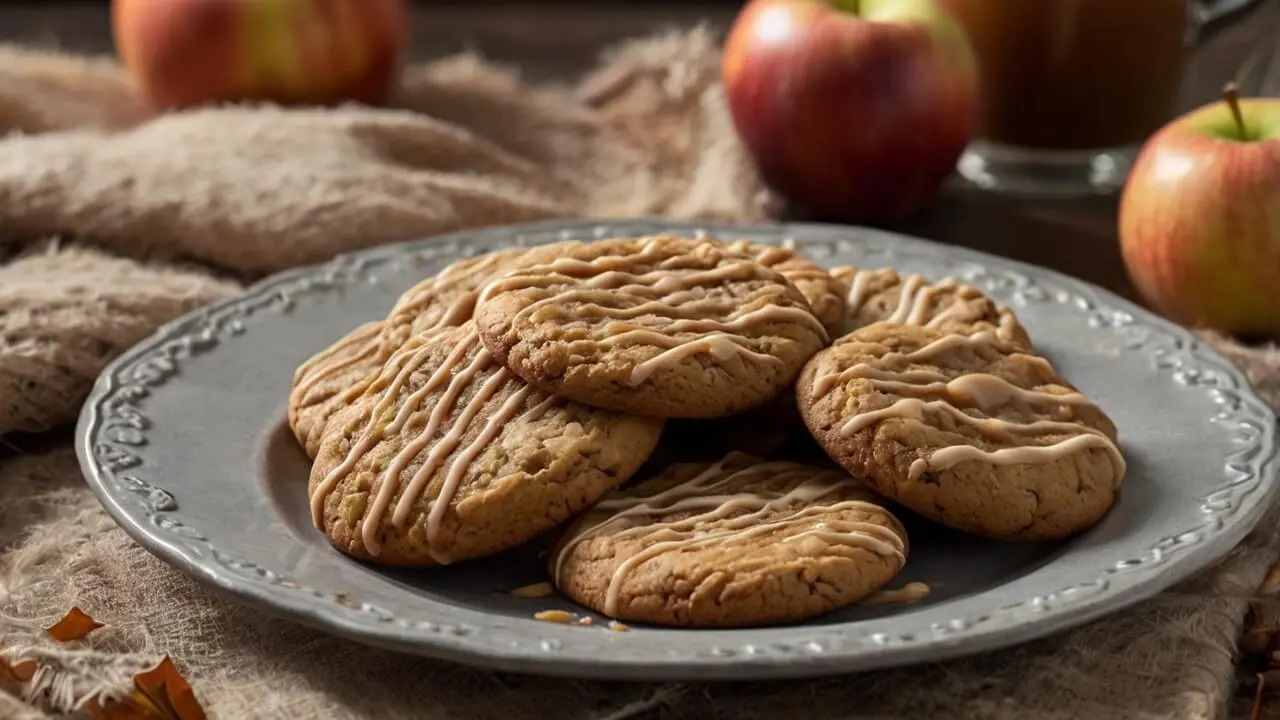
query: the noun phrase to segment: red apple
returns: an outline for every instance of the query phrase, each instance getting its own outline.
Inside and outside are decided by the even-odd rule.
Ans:
[[[723,54],[722,77],[736,130],[755,161],[764,181],[804,212],[826,219],[884,221],[899,220],[928,202],[951,172],[971,136],[977,107],[977,64],[961,27],[932,0],[753,0],[741,12],[730,32]]]
[[[156,109],[173,109],[209,103],[261,100],[289,104],[327,105],[347,101],[378,103],[386,98],[406,46],[409,13],[406,0],[113,0],[112,19],[115,42],[122,59]]]
[[[1135,287],[1151,307],[1177,322],[1196,327],[1209,327],[1241,335],[1280,335],[1280,98],[1236,99],[1234,88],[1228,87],[1226,102],[1213,103],[1180,117],[1157,132],[1143,146],[1123,190],[1119,214],[1119,233],[1124,261]]]

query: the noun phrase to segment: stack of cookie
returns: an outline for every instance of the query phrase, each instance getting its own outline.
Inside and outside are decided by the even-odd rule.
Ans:
[[[963,531],[1004,540],[1063,538],[1097,521],[1112,504],[1125,470],[1112,422],[1037,355],[1013,313],[968,286],[883,270],[825,269],[789,249],[711,239],[656,236],[502,250],[456,263],[405,293],[385,319],[360,327],[298,368],[290,394],[289,425],[314,461],[309,486],[312,519],[341,551],[364,560],[399,566],[434,566],[481,558],[548,536],[554,540],[547,567],[556,586],[574,600],[609,617],[677,626],[740,626],[797,621],[862,600],[891,581],[906,563],[909,541],[889,502]],[[816,460],[793,453],[795,434],[824,451]]]

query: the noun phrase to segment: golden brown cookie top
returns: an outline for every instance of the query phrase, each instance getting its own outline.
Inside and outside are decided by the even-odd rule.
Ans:
[[[332,345],[311,357],[296,369],[290,390],[288,405],[288,422],[296,437],[310,456],[315,456],[326,422],[335,412],[356,399],[381,367],[377,339],[383,328],[382,321],[373,321],[359,326]]]
[[[766,462],[736,451],[714,463],[679,464],[631,488],[610,493],[569,528],[552,553],[550,567],[554,580],[569,594],[613,617],[692,625],[752,624],[783,616],[796,619],[854,601],[879,588],[902,568],[909,550],[904,529],[892,515],[843,471],[817,468],[786,461]],[[812,603],[805,576],[825,585],[828,596]]]
[[[989,331],[968,335],[946,334],[923,327],[882,322],[857,330],[812,358],[797,383],[797,400],[807,427],[832,458],[880,492],[925,515],[968,532],[1009,539],[1063,537],[1096,521],[1112,502],[1125,474],[1125,460],[1117,444],[1115,425],[1099,407],[1061,378],[1046,359],[1021,352],[1019,344],[1001,340]]]
[[[363,395],[329,421],[311,476],[310,491],[312,521],[350,554],[397,564],[442,564],[502,550],[544,532],[630,476],[651,452],[661,432],[661,422],[594,409],[535,389],[501,366],[481,344],[471,322],[417,333],[389,358]]]
[[[996,465],[1050,461],[1080,449],[1101,448],[1113,455],[1119,483],[1125,463],[1114,441],[1116,426],[1095,404],[1060,377],[1046,359],[1021,352],[1017,344],[1001,340],[989,331],[968,335],[944,334],[927,328],[883,322],[857,330],[814,358],[806,368],[798,391],[817,416],[829,419],[842,438],[889,421],[910,430],[937,431],[949,440],[912,464],[911,479],[972,459]]]
[[[1029,336],[1011,309],[995,302],[977,289],[948,278],[932,283],[919,274],[902,275],[892,268],[867,269],[850,266],[838,266],[829,273],[840,285],[845,298],[846,314],[844,332],[849,332],[873,323],[883,321],[922,326],[946,333],[968,334],[992,330],[1001,340],[1018,343],[1025,349],[1031,349]]]
[[[800,292],[779,273],[714,241],[668,236],[562,243],[555,259],[519,267],[495,279],[484,288],[475,314],[482,341],[506,366],[531,383],[555,393],[602,408],[661,417],[716,417],[744,411],[767,402],[789,385],[805,361],[827,342],[827,333]]]
[[[366,323],[315,355],[297,369],[290,394],[289,422],[296,436],[312,457],[328,417],[360,394],[377,373],[383,362],[415,334],[438,328],[455,327],[471,320],[480,287],[493,277],[517,265],[526,257],[538,252],[554,252],[553,245],[533,249],[521,248],[503,249],[453,262],[403,293],[385,319]]]
[[[530,248],[519,247],[491,251],[478,256],[453,262],[431,277],[423,280],[402,294],[385,320],[380,340],[385,352],[390,352],[417,333],[437,327],[456,327],[472,319],[480,290],[485,284],[499,275],[545,254],[555,257],[555,245]]]
[[[753,243],[743,240],[724,242],[725,248],[732,252],[739,253],[781,274],[798,289],[808,302],[812,311],[832,338],[842,335],[846,314],[844,285],[823,267],[789,248]]]

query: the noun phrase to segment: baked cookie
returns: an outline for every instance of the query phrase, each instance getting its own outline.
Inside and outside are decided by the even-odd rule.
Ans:
[[[498,250],[452,263],[433,276],[422,281],[401,295],[386,319],[379,337],[384,353],[388,355],[415,334],[434,328],[459,326],[472,319],[479,292],[486,283],[524,263],[535,262],[538,257],[555,257],[557,244],[527,248],[521,247]]]
[[[313,458],[326,421],[338,409],[349,403],[367,387],[387,359],[413,335],[438,327],[455,327],[471,320],[479,290],[487,281],[519,264],[521,260],[538,252],[554,252],[554,245],[536,248],[514,248],[495,251],[455,262],[403,293],[385,320],[365,324],[310,359],[297,369],[290,394],[288,415],[291,430]]]
[[[1060,377],[1047,360],[1024,352],[1019,344],[1002,340],[989,330],[972,335],[946,334],[930,328],[884,322],[858,329],[815,356],[806,366],[797,382],[797,401],[806,426],[831,457],[878,492],[927,517],[963,531],[1001,540],[1041,540],[1067,537],[1097,522],[1112,505],[1125,474],[1125,461],[1117,444],[1115,426],[1103,411]]]
[[[745,240],[723,242],[726,249],[743,255],[779,273],[796,287],[805,298],[814,314],[823,325],[831,338],[842,334],[846,317],[845,298],[846,290],[843,283],[821,266],[790,249],[777,246],[751,243]]]
[[[625,480],[642,464],[660,438],[662,421],[603,411],[538,391],[501,366],[480,342],[472,322],[458,327],[435,328],[412,336],[390,357],[362,396],[329,419],[308,485],[312,519],[340,550],[352,556],[391,565],[441,565],[494,553],[522,543],[564,521]]]
[[[713,241],[658,236],[568,243],[558,248],[557,259],[521,267],[497,278],[483,289],[476,311],[476,323],[485,346],[516,374],[544,390],[601,408],[663,418],[703,418],[727,416],[765,404],[790,385],[804,362],[828,342],[828,335],[799,291],[778,273]]]
[[[612,492],[571,525],[554,547],[549,560],[551,574],[560,590],[577,602],[613,618],[683,627],[733,627],[798,621],[856,602],[885,585],[902,569],[909,551],[905,530],[895,517],[843,471],[814,468],[791,462],[764,462],[743,453],[732,453],[715,463],[678,464],[630,489]]]
[[[977,289],[947,277],[933,284],[917,273],[904,276],[891,268],[863,269],[847,266],[832,268],[830,274],[839,283],[845,296],[846,318],[843,332],[849,332],[873,323],[884,321],[924,326],[945,333],[969,334],[992,330],[1001,340],[1018,343],[1029,351],[1031,343],[1026,331],[1009,308],[995,302]]]
[[[382,322],[374,321],[360,326],[329,347],[309,359],[296,369],[288,398],[287,417],[290,428],[309,456],[314,458],[326,423],[333,414],[355,400],[363,391],[382,366],[384,358],[380,354],[377,340],[382,330]]]

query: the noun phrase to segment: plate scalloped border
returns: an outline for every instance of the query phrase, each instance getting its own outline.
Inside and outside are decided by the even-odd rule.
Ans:
[[[87,481],[113,519],[142,547],[207,586],[300,623],[370,645],[501,670],[588,678],[646,680],[782,678],[826,675],[936,661],[1017,644],[1073,627],[1154,595],[1222,557],[1244,539],[1277,496],[1277,416],[1255,393],[1242,372],[1194,335],[1109,292],[1057,272],[971,250],[871,229],[810,224],[752,225],[646,220],[628,221],[547,221],[466,231],[340,255],[327,263],[284,272],[252,286],[242,296],[205,307],[167,324],[105,367],[84,404],[76,429],[76,453]],[[1157,540],[1144,554],[1098,568],[1093,579],[980,613],[893,634],[839,632],[844,624],[796,631],[793,640],[762,645],[717,642],[724,632],[692,633],[682,649],[668,651],[663,659],[638,662],[597,655],[599,647],[565,658],[566,642],[554,637],[514,639],[501,643],[485,640],[477,622],[401,618],[350,593],[329,593],[300,585],[280,573],[224,553],[201,532],[183,523],[175,495],[131,473],[141,465],[151,423],[139,403],[180,373],[184,360],[212,351],[226,339],[244,333],[247,322],[260,313],[287,313],[310,294],[337,291],[351,283],[375,281],[375,269],[416,267],[434,261],[471,255],[504,245],[533,245],[570,238],[586,239],[661,232],[721,234],[798,248],[818,262],[851,248],[892,265],[895,257],[953,257],[957,277],[984,290],[1008,293],[1016,306],[1060,302],[1083,312],[1092,327],[1114,331],[1128,351],[1149,353],[1154,368],[1187,387],[1204,389],[1219,410],[1212,420],[1228,428],[1238,449],[1226,457],[1223,477],[1199,498],[1199,522]],[[1020,627],[1028,615],[1036,615],[1034,632]],[[482,614],[454,609],[453,615]]]

